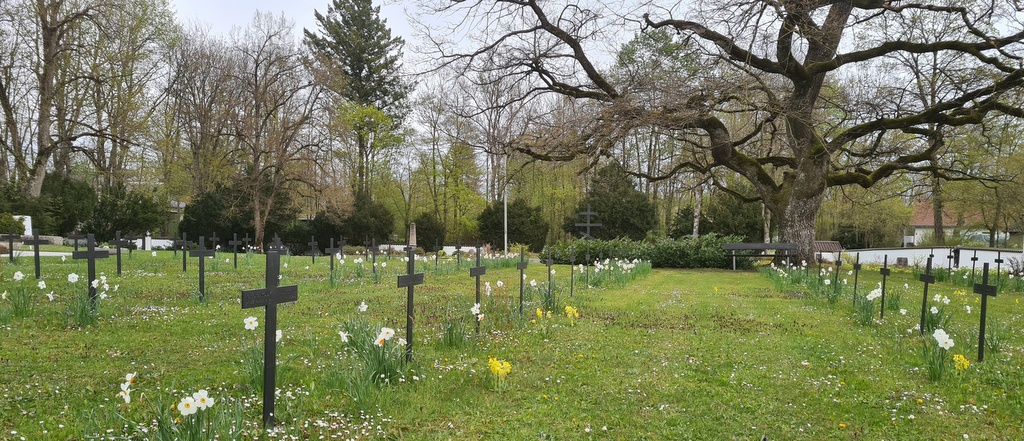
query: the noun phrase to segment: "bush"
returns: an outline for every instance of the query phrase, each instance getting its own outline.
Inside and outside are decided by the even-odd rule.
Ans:
[[[108,241],[114,239],[116,230],[121,230],[124,235],[142,235],[146,232],[159,227],[165,220],[165,208],[149,195],[142,192],[127,189],[123,186],[119,186],[110,190],[101,196],[92,217],[85,225],[85,230],[93,233],[98,241]]]
[[[4,212],[0,212],[0,234],[7,234],[13,230],[13,234],[22,235],[26,234],[24,224],[19,220],[14,218],[12,214]]]
[[[360,243],[365,239],[375,239],[377,243],[383,243],[389,239],[394,229],[394,217],[384,204],[378,201],[374,201],[370,195],[364,193],[360,193],[355,196],[354,212],[342,222],[342,230],[349,243],[355,244]]]
[[[587,247],[589,246],[591,259],[595,260],[602,256],[607,258],[638,259],[651,261],[652,267],[669,268],[731,268],[732,263],[730,255],[721,248],[724,243],[740,242],[742,238],[735,236],[721,236],[710,234],[694,238],[688,237],[680,239],[663,239],[651,243],[620,238],[612,240],[591,240],[588,245],[582,238],[553,245],[544,251],[544,257],[550,249],[551,258],[561,264],[569,263],[569,257],[575,254],[575,263],[584,263]],[[741,259],[744,265],[750,266],[749,259]]]
[[[438,218],[431,213],[421,213],[415,217],[413,222],[416,224],[417,244],[428,250],[433,250],[434,245],[444,245],[445,233],[444,227]]]
[[[637,190],[634,179],[618,164],[613,163],[599,169],[584,199],[577,207],[576,212],[565,218],[562,226],[565,232],[574,236],[578,235],[580,228],[574,225],[585,220],[578,215],[589,207],[597,216],[591,220],[602,225],[591,230],[591,235],[597,239],[610,240],[619,237],[625,237],[640,241],[656,226],[656,207],[645,194]]]
[[[41,192],[40,203],[47,216],[47,221],[39,222],[34,218],[32,223],[39,225],[38,229],[45,234],[63,235],[78,230],[81,225],[93,217],[98,202],[96,192],[87,182],[75,180],[58,174],[48,174],[44,180]]]
[[[510,242],[526,244],[531,251],[537,252],[543,248],[549,231],[549,225],[544,219],[540,207],[530,207],[525,199],[514,199],[508,205],[508,233]],[[504,246],[504,206],[502,201],[495,201],[487,206],[478,217],[480,235],[484,242],[491,244],[493,249],[499,249]],[[517,252],[517,248],[512,248],[511,252]]]

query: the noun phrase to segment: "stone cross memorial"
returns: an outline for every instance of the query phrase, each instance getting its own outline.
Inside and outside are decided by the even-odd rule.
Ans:
[[[187,240],[187,233],[183,232],[181,240],[176,240],[171,243],[175,248],[175,253],[179,247],[182,251],[182,271],[185,272],[187,271],[187,248],[193,244],[193,242]]]
[[[266,273],[265,280],[266,288],[261,289],[243,290],[241,294],[241,305],[242,309],[258,307],[265,307],[264,358],[263,381],[263,420],[265,428],[274,427],[274,402],[275,398],[277,309],[278,304],[297,301],[298,291],[297,285],[279,286],[280,262],[280,253],[275,250],[271,250],[266,253]]]
[[[14,248],[13,244],[15,240],[21,240],[21,235],[15,234],[12,227],[7,234],[0,235],[0,239],[7,240],[8,244],[8,253],[10,262],[14,263]]]
[[[199,298],[201,302],[205,300],[205,259],[208,257],[215,257],[215,250],[211,248],[210,250],[205,249],[205,237],[200,236],[199,242],[197,250],[189,251],[189,257],[198,257],[199,279]]]
[[[481,283],[480,277],[486,274],[486,267],[481,265],[481,248],[478,244],[476,248],[476,267],[471,268],[469,273],[471,277],[475,277],[476,281],[475,303],[480,305],[481,299],[481,295],[480,291]],[[479,334],[480,320],[475,318],[477,335]]]
[[[233,233],[233,240],[228,241],[227,244],[232,247],[233,255],[233,260],[234,268],[237,269],[237,257],[238,245],[242,245],[242,241],[239,241],[237,237],[237,233]]]
[[[520,262],[517,263],[517,269],[519,269],[519,282],[520,286],[519,307],[519,313],[521,317],[523,313],[524,285],[525,274],[525,270],[528,266],[528,263],[525,259],[525,252],[524,248],[521,248],[520,255]]]
[[[982,295],[981,304],[980,321],[978,347],[979,352],[977,361],[982,363],[984,359],[985,335],[987,311],[987,301],[988,297],[995,297],[997,294],[997,286],[993,285],[989,285],[989,264],[986,262],[983,267],[983,279],[981,284],[974,284],[974,293]]]
[[[407,317],[406,340],[406,362],[412,362],[413,341],[414,309],[414,287],[424,283],[424,273],[415,273],[415,254],[414,250],[416,246],[415,224],[413,222],[410,226],[410,230],[408,242],[406,249],[408,259],[407,264],[407,274],[397,276],[397,288],[407,288]]]
[[[23,239],[23,245],[33,246],[34,250],[34,262],[35,276],[37,280],[41,278],[40,263],[40,254],[39,245],[48,244],[48,240],[39,239],[38,231],[33,231],[32,238],[30,239]]]
[[[927,261],[925,273],[919,276],[919,280],[924,283],[923,295],[920,322],[920,335],[924,336],[925,328],[925,318],[927,311],[929,285],[935,283],[935,277],[931,274],[932,268],[932,259],[930,256]]]
[[[885,302],[885,297],[887,278],[891,273],[891,270],[887,266],[887,253],[883,259],[883,267],[879,270],[882,277],[881,288],[881,302],[880,319],[884,318]]]
[[[109,257],[109,252],[106,250],[97,250],[95,247],[96,243],[93,234],[87,234],[87,251],[75,251],[72,255],[73,259],[87,259],[87,282],[91,309],[95,310],[96,305],[97,289],[92,283],[96,278],[96,264],[95,259],[105,259]]]

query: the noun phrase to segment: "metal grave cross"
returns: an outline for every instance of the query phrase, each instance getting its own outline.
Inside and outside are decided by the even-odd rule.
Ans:
[[[8,250],[9,258],[10,262],[14,263],[14,245],[13,247],[14,240],[20,240],[21,236],[14,233],[13,226],[7,234],[0,235],[0,239],[6,239],[8,243]]]
[[[138,247],[137,246],[136,242],[139,238],[133,235],[129,235],[121,238],[128,244],[124,247],[127,248],[129,254],[129,258],[131,258],[133,254],[133,250]]]
[[[841,259],[841,255],[836,255],[835,272],[833,283],[834,287],[834,293],[838,294],[840,289],[839,282],[838,284],[839,278],[839,274],[841,270],[842,263]]]
[[[397,279],[397,288],[407,288],[407,317],[406,340],[406,362],[411,362],[412,358],[413,342],[414,306],[414,287],[424,283],[424,273],[415,273],[415,256],[414,252],[415,244],[414,235],[410,235],[409,243],[406,249],[408,259],[407,266],[407,274],[399,275]]]
[[[458,241],[455,247],[455,252],[457,259],[457,268],[461,268],[461,250],[462,246],[461,245]]]
[[[443,246],[438,245],[438,243],[435,239],[435,245],[433,249],[435,253],[435,270],[437,269],[438,265],[439,252],[443,249]]]
[[[997,294],[997,285],[988,285],[989,279],[989,264],[986,262],[983,267],[983,279],[981,284],[974,284],[974,293],[982,295],[981,306],[981,311],[978,346],[979,350],[978,357],[978,362],[983,362],[984,358],[985,339],[985,335],[987,311],[987,301],[988,297],[995,297]]]
[[[210,241],[210,249],[216,251],[218,248],[219,241],[220,239],[216,234],[216,232],[214,232],[209,239]]]
[[[276,232],[272,239],[272,242],[268,245],[269,250],[277,251],[280,253],[285,251],[285,247],[277,233]]]
[[[525,259],[525,250],[521,246],[520,257],[520,262],[517,263],[517,267],[519,270],[519,282],[520,286],[519,307],[519,313],[521,317],[523,313],[524,286],[524,282],[525,276],[524,272],[528,265],[528,263]]]
[[[547,268],[548,282],[547,286],[549,299],[552,294],[552,267],[554,262],[551,258],[551,253],[549,248],[548,254],[548,258],[544,262]]]
[[[200,300],[201,302],[205,300],[205,259],[208,257],[215,257],[215,250],[211,248],[210,250],[205,249],[205,237],[200,236],[199,242],[197,250],[189,251],[189,257],[199,257],[199,286]]]
[[[187,240],[187,233],[183,232],[181,240],[176,240],[172,242],[176,252],[179,247],[182,251],[182,271],[185,272],[187,271],[187,253],[186,251],[189,246],[193,244],[193,242]]]
[[[263,382],[263,420],[265,428],[274,426],[274,403],[275,397],[277,309],[278,304],[297,301],[298,290],[297,285],[279,286],[280,262],[280,255],[278,251],[271,250],[266,253],[266,288],[260,289],[243,290],[241,294],[241,305],[242,309],[265,306],[264,357]]]
[[[242,244],[242,241],[238,240],[237,233],[233,233],[233,240],[228,240],[227,244],[232,247],[233,253],[233,258],[234,268],[237,269],[237,256],[238,246]]]
[[[973,255],[970,260],[971,260],[972,264],[971,273],[971,283],[974,283],[975,277],[976,264],[979,259],[977,256],[977,250],[973,250]]]
[[[33,231],[32,238],[30,239],[23,239],[23,245],[28,245],[33,246],[34,250],[34,258],[35,276],[37,280],[41,278],[40,265],[40,254],[39,245],[48,244],[49,240],[39,239],[38,231]]]
[[[312,264],[315,264],[315,257],[320,251],[318,247],[318,242],[316,241],[314,236],[311,236],[311,241],[307,243],[310,247],[310,253],[312,260]],[[333,238],[332,241],[333,243]]]
[[[371,256],[372,269],[375,280],[377,276],[377,269],[376,258],[379,251],[379,247],[375,243],[375,239],[371,239],[370,246],[368,250]]]
[[[469,273],[471,277],[475,277],[476,281],[476,304],[481,304],[481,299],[480,291],[481,283],[480,277],[487,273],[487,268],[481,264],[481,248],[478,244],[476,248],[476,267],[471,268]],[[476,318],[476,331],[479,335],[480,320]]]
[[[953,249],[954,248],[950,248],[949,253],[947,256],[947,280],[951,280],[952,276],[953,262],[955,255]]]
[[[575,226],[586,228],[585,232],[581,231],[581,233],[586,243],[586,253],[585,257],[587,262],[586,273],[586,282],[589,287],[589,268],[591,261],[589,241],[592,240],[591,228],[601,227],[603,224],[592,222],[593,218],[598,216],[598,213],[593,211],[590,204],[588,202],[586,211],[579,213],[579,216],[584,217],[585,222],[581,223],[576,223]]]
[[[116,262],[117,272],[118,276],[121,276],[122,270],[122,258],[121,249],[124,247],[128,247],[129,243],[127,240],[121,237],[121,231],[117,230],[115,233],[115,240],[111,241],[110,244],[114,245],[116,250]]]
[[[79,249],[79,241],[81,240],[85,240],[87,236],[80,234],[69,234],[66,238],[69,240],[73,242],[74,250],[74,251],[78,251]]]
[[[334,242],[334,237],[330,238],[330,244],[329,248],[326,248],[325,251],[329,257],[330,273],[332,277],[332,281],[333,283],[334,265],[335,257],[343,252],[344,244],[343,236],[341,236],[341,244],[337,247],[335,247]]]
[[[91,308],[95,310],[96,304],[96,292],[97,288],[93,286],[93,280],[96,280],[96,264],[95,259],[104,259],[109,257],[109,252],[106,250],[96,250],[95,244],[94,234],[87,234],[87,251],[75,251],[72,255],[73,259],[87,259],[87,278],[89,299]]]
[[[885,302],[885,298],[887,278],[891,273],[891,270],[887,266],[887,260],[888,256],[885,254],[883,260],[883,266],[880,270],[880,274],[882,275],[881,292],[881,302],[880,319],[884,318]]]
[[[573,248],[570,252],[569,260],[570,264],[570,298],[573,294],[574,282],[575,258],[575,249]]]
[[[857,292],[859,277],[859,272],[863,266],[859,261],[859,251],[856,255],[855,263],[853,264],[854,276],[855,279],[853,289],[854,303],[858,302],[857,301]]]
[[[997,251],[997,257],[994,261],[997,267],[996,274],[996,284],[997,290],[1001,280],[1001,264],[1005,261],[1001,257],[1001,251]]]
[[[927,310],[929,285],[935,283],[935,277],[931,274],[932,266],[932,259],[930,256],[927,261],[925,273],[919,276],[919,280],[924,283],[923,297],[922,302],[920,322],[920,335],[924,336],[925,318]]]
[[[243,249],[244,252],[248,252],[248,251],[250,247],[249,243],[253,241],[253,239],[248,236],[248,233],[246,233],[244,238],[242,240],[244,244]]]

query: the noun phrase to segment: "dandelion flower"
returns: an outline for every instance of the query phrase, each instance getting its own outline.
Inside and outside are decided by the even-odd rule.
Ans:
[[[24,278],[24,274],[22,272],[18,271],[16,271],[13,276],[14,281],[20,281]]]
[[[256,318],[256,317],[251,316],[244,319],[245,329],[248,330],[255,330],[258,326],[258,322]]]
[[[554,269],[553,268],[550,272],[551,275],[555,275],[555,273],[556,273]]]
[[[37,285],[39,289],[44,290],[42,289],[46,289],[46,285],[45,281],[41,280],[40,280]]]
[[[192,396],[187,396],[181,400],[177,407],[182,416],[187,416],[196,413],[198,409],[195,401]]]
[[[207,390],[203,389],[194,393],[192,397],[198,409],[206,409],[212,407],[214,403],[214,399],[210,398],[208,394]]]

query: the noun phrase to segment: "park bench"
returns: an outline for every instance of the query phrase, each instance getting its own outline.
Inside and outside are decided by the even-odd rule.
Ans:
[[[736,270],[736,261],[737,257],[788,257],[795,256],[798,249],[797,244],[793,243],[728,243],[723,245],[723,250],[731,252],[733,270]],[[740,252],[749,252],[753,253],[746,253],[740,254]]]

